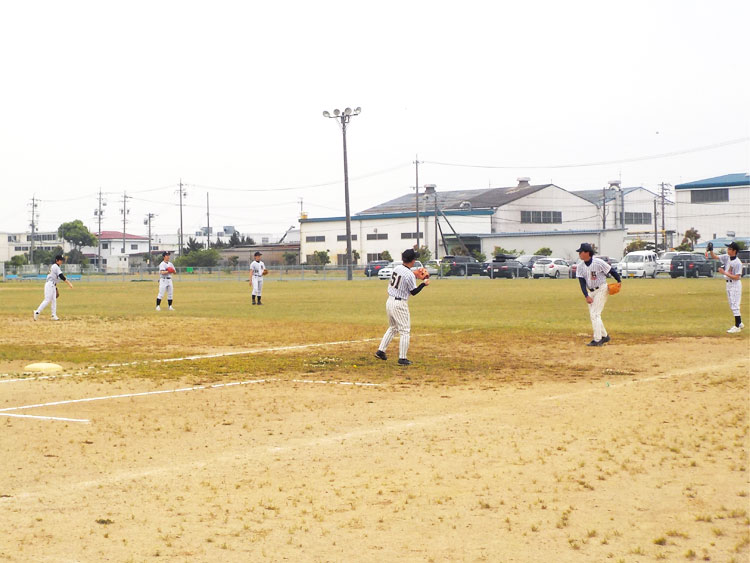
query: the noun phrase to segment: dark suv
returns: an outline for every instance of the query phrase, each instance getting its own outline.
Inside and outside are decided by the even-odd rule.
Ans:
[[[681,277],[698,277],[702,275],[709,277],[714,277],[714,264],[702,254],[694,253],[679,253],[672,257],[670,267],[670,275],[672,278]]]
[[[443,256],[442,263],[448,265],[448,270],[445,275],[471,276],[476,274],[481,275],[483,267],[483,263],[479,262],[474,258],[469,256],[451,255]]]
[[[389,264],[390,261],[384,260],[382,261],[373,261],[366,264],[364,271],[364,275],[368,277],[377,277],[378,271],[382,268]]]

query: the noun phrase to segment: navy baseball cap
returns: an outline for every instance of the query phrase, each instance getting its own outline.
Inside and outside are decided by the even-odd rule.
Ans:
[[[171,253],[168,251],[164,251],[163,253],[162,251],[162,256],[169,256]]]
[[[587,243],[582,243],[578,249],[577,248],[576,252],[587,252],[593,255],[594,254],[594,250],[591,244]]]
[[[736,241],[732,241],[727,247],[728,249],[730,248],[736,251],[739,251],[740,249],[739,245]]]
[[[263,254],[260,251],[256,251],[254,254],[254,256],[260,256]]]
[[[62,255],[56,255],[54,259],[55,262],[60,261],[64,261],[64,256]]]

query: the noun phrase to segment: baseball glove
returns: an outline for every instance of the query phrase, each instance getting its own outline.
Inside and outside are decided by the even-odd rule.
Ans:
[[[709,252],[713,250],[713,244],[712,242],[708,242],[707,247],[707,251]]]
[[[266,269],[264,269],[262,275],[264,275],[264,276],[268,274],[270,272]]]
[[[427,279],[431,276],[430,275],[424,267],[414,270],[414,274],[417,279],[423,280]]]
[[[621,289],[621,283],[610,283],[612,284],[608,284],[608,292],[611,296],[612,295],[619,293]]]

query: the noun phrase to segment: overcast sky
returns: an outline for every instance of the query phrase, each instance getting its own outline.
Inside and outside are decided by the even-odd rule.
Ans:
[[[342,136],[335,120],[322,117],[323,110],[362,106],[347,128],[352,214],[410,191],[415,182],[414,159],[421,159],[419,182],[436,184],[438,190],[512,186],[519,176],[530,176],[532,184],[552,182],[568,190],[599,188],[615,178],[627,186],[685,182],[750,169],[750,118],[747,32],[750,4],[746,0],[609,2],[598,1],[452,2],[421,1],[337,2],[209,2],[171,1],[85,2],[73,1],[3,2],[0,11],[0,232],[28,230],[31,196],[39,197],[39,229],[54,230],[63,222],[81,218],[93,230],[97,191],[107,194],[103,229],[122,230],[122,193],[130,195],[128,232],[145,235],[144,216],[154,212],[154,231],[175,234],[179,226],[178,181],[186,183],[185,235],[206,224],[206,192],[210,194],[211,226],[235,225],[242,233],[282,233],[297,222],[301,205],[311,218],[344,214]],[[634,160],[669,153],[685,153],[663,158]],[[629,160],[605,165],[553,167]],[[435,162],[481,166],[445,166]]]

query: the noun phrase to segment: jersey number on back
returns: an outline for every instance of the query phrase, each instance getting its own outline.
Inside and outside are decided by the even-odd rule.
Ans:
[[[399,287],[401,280],[402,277],[399,275],[394,271],[391,276],[390,285],[396,289]]]

